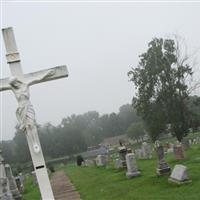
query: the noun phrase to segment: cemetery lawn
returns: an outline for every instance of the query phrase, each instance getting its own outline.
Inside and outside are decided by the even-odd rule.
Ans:
[[[200,198],[200,145],[193,145],[186,153],[186,159],[183,161],[175,161],[173,154],[166,155],[166,159],[172,170],[175,164],[182,164],[188,167],[189,176],[193,182],[186,185],[181,185],[179,186],[168,182],[168,176],[163,176],[159,177],[155,175],[156,163],[156,159],[154,158],[150,160],[137,160],[138,165],[141,175],[132,179],[127,179],[125,175],[126,170],[119,171],[115,169],[111,163],[107,168],[101,167],[77,167],[73,164],[68,165],[63,168],[81,195],[81,199],[86,200],[199,200]]]
[[[24,183],[24,189],[25,187],[22,198],[24,200],[39,200],[40,198],[40,194],[39,189],[38,187],[33,185],[33,182],[32,177],[30,177],[26,179]]]

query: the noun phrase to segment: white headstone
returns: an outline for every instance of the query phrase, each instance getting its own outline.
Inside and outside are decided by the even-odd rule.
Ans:
[[[188,182],[189,180],[189,178],[187,172],[187,167],[183,165],[178,164],[177,166],[176,164],[170,176],[169,181],[180,183]]]
[[[123,168],[123,165],[121,160],[119,159],[115,159],[115,169],[118,169]]]
[[[148,142],[143,142],[141,147],[142,153],[142,158],[145,159],[151,159],[152,157],[152,153],[151,155],[152,152],[150,144],[146,143]]]
[[[168,148],[167,151],[167,153],[173,153],[174,151],[174,149],[172,148]]]
[[[89,166],[87,167],[92,166],[94,165],[94,161],[92,160],[86,159],[84,162],[85,166]]]
[[[107,157],[104,155],[98,155],[96,158],[96,165],[99,166],[105,166],[107,162]]]
[[[138,170],[136,162],[135,155],[134,153],[130,153],[126,154],[126,160],[127,168],[127,172],[126,174],[127,178],[131,178],[139,175],[140,173]]]

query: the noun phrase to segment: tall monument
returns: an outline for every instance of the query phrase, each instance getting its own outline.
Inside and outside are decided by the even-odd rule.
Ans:
[[[7,90],[12,90],[16,98],[18,103],[18,107],[16,111],[16,115],[18,120],[20,129],[22,130],[27,139],[28,144],[33,163],[37,178],[39,187],[41,194],[43,200],[54,200],[54,198],[49,179],[41,147],[37,131],[35,116],[35,113],[32,105],[30,99],[29,87],[34,84],[66,77],[68,76],[67,66],[59,66],[45,70],[40,71],[27,74],[23,74],[21,66],[19,53],[17,47],[15,40],[13,29],[10,27],[2,30],[7,54],[6,53],[7,62],[9,65],[12,76],[11,78],[0,79],[0,91]]]

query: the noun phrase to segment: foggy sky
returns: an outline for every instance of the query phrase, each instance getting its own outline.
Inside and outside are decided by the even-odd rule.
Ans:
[[[146,51],[148,42],[154,37],[165,37],[170,36],[174,33],[184,37],[189,49],[194,51],[200,47],[200,29],[199,25],[200,13],[200,3],[81,3],[43,3],[39,2],[31,3],[4,2],[2,9],[2,23],[3,27],[13,26],[24,73],[36,71],[60,65],[66,64],[69,71],[69,77],[62,79],[35,85],[30,88],[31,96],[31,101],[35,109],[37,122],[41,124],[50,122],[55,125],[61,122],[61,119],[74,113],[81,114],[88,111],[95,110],[101,114],[105,113],[118,112],[119,107],[124,104],[130,103],[135,91],[132,83],[128,81],[127,73],[132,67],[136,67],[139,60],[137,56]],[[3,140],[11,139],[14,135],[14,128],[17,122],[15,114],[17,103],[14,96],[11,91],[1,92],[1,135]],[[6,64],[4,43],[1,36],[1,55],[2,59],[1,66],[1,78],[10,76],[9,66]]]

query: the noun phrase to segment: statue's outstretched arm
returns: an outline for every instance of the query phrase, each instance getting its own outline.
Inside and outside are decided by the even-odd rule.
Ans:
[[[47,71],[42,74],[41,74],[36,77],[33,78],[35,79],[30,80],[28,83],[28,85],[31,85],[39,82],[46,79],[47,78],[48,78],[54,75],[55,74],[55,70],[49,70]]]

